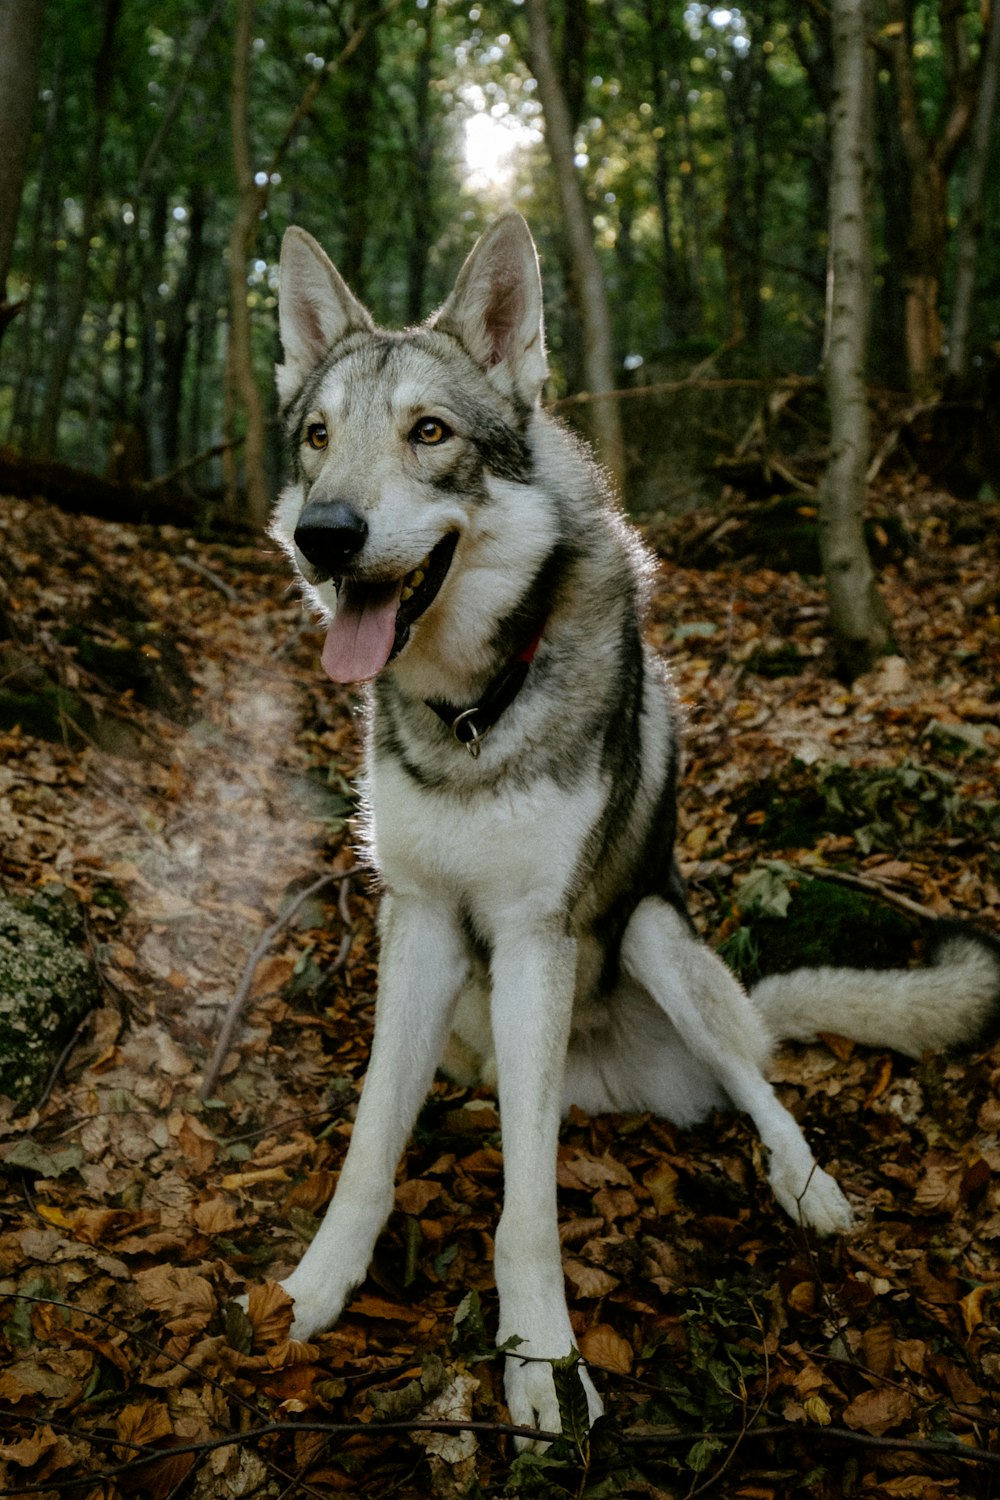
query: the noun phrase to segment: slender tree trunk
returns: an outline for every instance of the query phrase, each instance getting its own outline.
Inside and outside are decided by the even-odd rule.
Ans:
[[[206,215],[205,190],[200,184],[195,184],[190,193],[184,261],[181,267],[175,292],[167,313],[162,347],[161,380],[163,452],[166,471],[174,470],[181,457],[180,421],[183,380],[190,333],[191,309],[202,264]]]
[[[253,368],[251,315],[248,300],[247,268],[255,237],[260,198],[254,183],[249,132],[250,65],[253,34],[253,0],[237,0],[231,98],[231,125],[233,166],[239,200],[229,236],[228,258],[230,321],[227,352],[228,440],[235,437],[236,403],[242,406],[245,423],[244,471],[247,515],[253,525],[263,525],[268,514],[270,498],[267,485],[265,459],[266,440],[264,406]],[[228,501],[233,515],[237,513],[235,462],[231,463],[227,477]]]
[[[547,144],[553,166],[575,276],[584,331],[585,376],[590,394],[599,397],[615,389],[614,344],[609,304],[594,241],[593,227],[574,160],[574,140],[566,100],[554,65],[546,0],[525,0],[530,42],[530,61],[544,115]],[[625,473],[624,443],[617,399],[610,397],[592,402],[592,428],[600,458],[620,489]]]
[[[835,649],[841,672],[850,679],[869,668],[889,642],[889,620],[875,581],[864,537],[863,516],[869,448],[869,415],[866,385],[872,267],[869,182],[873,127],[873,61],[868,42],[870,0],[834,0],[832,11],[834,34],[834,88],[827,323],[826,384],[831,420],[831,455],[819,495],[821,548]]]
[[[907,265],[907,243],[909,219],[908,168],[901,138],[892,78],[879,78],[876,84],[875,107],[882,251],[892,273],[879,278],[873,311],[872,378],[902,390],[908,388],[909,378],[905,343],[906,299],[902,269]]]
[[[411,229],[407,247],[407,321],[415,325],[425,314],[425,294],[428,260],[432,239],[433,194],[432,185],[435,139],[431,118],[431,94],[434,24],[434,9],[430,5],[422,14],[423,37],[418,54],[414,90],[414,130],[411,153],[412,171]]]
[[[84,184],[81,228],[75,261],[65,295],[63,311],[54,345],[38,437],[38,451],[42,457],[50,457],[56,447],[58,424],[76,338],[86,305],[89,282],[91,243],[96,231],[103,173],[103,153],[113,85],[115,36],[122,0],[104,0],[101,39],[94,69],[94,113],[90,128],[90,144]]]
[[[30,146],[32,121],[37,95],[39,63],[43,36],[43,0],[0,0],[0,338],[17,309],[6,301],[6,285],[11,263]]]
[[[969,339],[979,243],[983,225],[983,197],[1000,85],[1000,0],[992,0],[987,32],[984,38],[984,57],[975,117],[972,126],[963,192],[961,214],[957,234],[955,280],[949,330],[947,368],[949,376],[961,381],[968,373]]]
[[[56,146],[62,118],[65,39],[61,35],[56,39],[49,77],[49,96],[46,102],[40,148],[33,166],[37,185],[30,233],[27,263],[32,269],[17,343],[18,367],[10,431],[25,449],[30,448],[33,419],[38,392],[37,371],[39,360],[37,349],[40,335],[49,322],[45,314],[48,291],[55,279],[59,178],[55,168]]]
[[[654,153],[653,183],[660,224],[661,267],[660,286],[664,344],[668,346],[686,331],[683,313],[687,306],[686,269],[676,250],[674,218],[670,196],[671,185],[678,175],[669,145],[675,110],[669,87],[669,67],[666,53],[671,40],[669,15],[652,0],[647,0],[645,12],[651,51],[649,85],[657,128],[653,131]]]
[[[340,90],[345,120],[350,121],[348,148],[342,159],[338,196],[344,228],[344,242],[338,261],[339,268],[348,284],[361,300],[365,299],[365,254],[369,232],[369,209],[371,194],[372,145],[375,137],[375,87],[380,61],[380,35],[377,25],[370,24],[354,54],[350,67],[343,71]],[[367,0],[366,6],[350,8],[372,17],[379,12],[379,0]],[[423,15],[424,26],[429,24],[430,8]]]
[[[972,120],[985,57],[971,63],[966,46],[966,7],[962,0],[940,0],[938,8],[946,90],[935,129],[929,129],[914,66],[914,0],[889,0],[893,70],[897,93],[900,133],[908,165],[908,230],[904,276],[905,295],[904,332],[910,389],[921,398],[931,394],[939,376],[943,342],[940,301],[948,243],[948,190],[951,171]]]
[[[148,465],[146,478],[166,472],[162,427],[163,412],[157,386],[159,360],[158,329],[162,304],[159,289],[163,281],[169,206],[166,188],[157,188],[151,195],[148,236],[139,262],[137,296],[139,316],[140,368],[137,411],[122,414],[126,421],[131,417],[142,438],[142,446]]]

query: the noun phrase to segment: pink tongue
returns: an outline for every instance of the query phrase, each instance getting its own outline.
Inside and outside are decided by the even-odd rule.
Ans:
[[[377,675],[387,662],[394,643],[396,617],[402,584],[401,579],[394,584],[361,586],[346,583],[341,587],[335,617],[328,630],[321,658],[322,668],[333,681],[343,683],[364,681]]]

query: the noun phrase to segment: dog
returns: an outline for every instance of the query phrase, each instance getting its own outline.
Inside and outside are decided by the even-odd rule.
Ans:
[[[971,1041],[988,1027],[1000,996],[1000,961],[985,939],[950,936],[929,969],[884,974],[824,969],[767,979],[749,995],[694,932],[674,851],[679,717],[665,668],[641,635],[653,563],[583,445],[539,407],[547,370],[537,252],[523,218],[505,215],[475,244],[444,306],[424,326],[399,333],[378,328],[313,238],[297,227],[286,231],[280,265],[278,394],[293,476],[276,504],[270,533],[290,557],[308,599],[328,620],[321,666],[336,683],[367,683],[366,837],[382,883],[380,980],[372,1051],[345,1165],[320,1230],[283,1287],[294,1300],[293,1335],[304,1339],[333,1323],[365,1273],[394,1196],[394,1173],[438,1065],[462,1082],[496,1086],[502,1124],[505,1192],[494,1245],[507,1404],[514,1423],[556,1432],[561,1424],[550,1362],[574,1347],[561,1266],[556,1200],[557,1136],[564,1111],[652,1111],[686,1127],[721,1105],[748,1112],[767,1151],[769,1184],[790,1218],[824,1236],[849,1228],[852,1210],[766,1078],[775,1042],[834,1032],[913,1055]],[[591,1420],[603,1409],[590,1375],[579,1366]]]

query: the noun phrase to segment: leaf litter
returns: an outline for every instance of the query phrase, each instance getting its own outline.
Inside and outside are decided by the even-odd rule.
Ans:
[[[211,1099],[198,1097],[205,1067],[249,952],[294,896],[324,872],[351,869],[358,702],[318,673],[319,640],[266,550],[65,516],[42,502],[0,501],[0,611],[22,654],[88,707],[93,733],[39,739],[14,723],[0,734],[0,879],[12,891],[64,888],[81,907],[102,996],[38,1107],[0,1107],[0,1493],[172,1496],[452,1494],[682,1495],[713,1478],[732,1496],[987,1495],[998,1468],[957,1462],[939,1444],[999,1455],[1000,1050],[916,1063],[842,1043],[783,1050],[774,1067],[780,1090],[859,1211],[859,1230],[836,1244],[818,1244],[789,1225],[768,1195],[758,1143],[742,1118],[722,1115],[686,1132],[650,1117],[569,1118],[560,1145],[561,1233],[573,1325],[610,1410],[595,1430],[515,1460],[490,1333],[497,1317],[490,1265],[503,1170],[495,1098],[437,1081],[400,1170],[395,1208],[368,1277],[335,1329],[306,1343],[290,1339],[291,1305],[275,1282],[295,1263],[336,1185],[368,1052],[376,976],[373,883],[362,875],[307,900],[256,967],[248,1006]],[[737,929],[748,880],[782,906],[781,883],[818,865],[838,867],[934,912],[1000,927],[1000,856],[994,823],[970,823],[969,808],[996,809],[1000,737],[997,507],[979,506],[970,542],[968,506],[891,478],[879,495],[914,541],[883,577],[899,651],[849,689],[833,681],[818,581],[734,563],[701,571],[673,562],[686,522],[648,528],[664,558],[651,628],[674,673],[688,715],[680,853],[698,925],[717,943]],[[139,604],[145,642],[165,641],[193,684],[184,713],[100,679],[78,641],[59,641],[60,617],[86,620],[102,577]],[[763,849],[747,796],[759,784],[836,786],[836,765],[881,779],[866,808],[803,844]],[[952,801],[951,821],[917,816],[938,784]],[[572,1365],[558,1373],[566,1413],[575,1411]],[[461,1430],[399,1432],[429,1418]]]

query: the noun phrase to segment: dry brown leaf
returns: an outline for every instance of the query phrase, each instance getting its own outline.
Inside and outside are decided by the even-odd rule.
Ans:
[[[0,1442],[0,1462],[9,1462],[25,1468],[35,1465],[47,1454],[58,1448],[60,1440],[50,1427],[46,1426],[39,1429],[29,1437],[11,1442]]]
[[[896,1336],[894,1326],[890,1323],[882,1323],[867,1328],[863,1333],[860,1346],[860,1355],[865,1367],[874,1374],[881,1376],[886,1374],[892,1369],[896,1346]]]
[[[661,1162],[643,1176],[642,1180],[644,1185],[650,1193],[656,1212],[662,1216],[671,1213],[678,1207],[677,1188],[680,1176],[668,1162]]]
[[[966,1331],[970,1334],[984,1321],[985,1315],[984,1304],[996,1294],[996,1288],[983,1285],[972,1289],[959,1303]]]
[[[634,1196],[627,1188],[605,1188],[595,1193],[593,1200],[595,1208],[609,1224],[618,1219],[631,1217],[638,1212],[638,1205]]]
[[[251,998],[258,998],[267,993],[278,993],[290,981],[294,973],[297,955],[291,954],[272,954],[260,959],[254,971],[250,992]]]
[[[439,1182],[423,1179],[415,1179],[405,1181],[397,1185],[395,1195],[395,1205],[402,1212],[418,1217],[424,1213],[429,1203],[441,1196],[443,1188]]]
[[[573,1257],[563,1257],[564,1273],[575,1289],[578,1296],[588,1299],[600,1298],[614,1290],[619,1284],[619,1279],[606,1271]]]
[[[289,1173],[282,1167],[250,1170],[226,1175],[222,1178],[221,1186],[228,1191],[232,1191],[255,1186],[264,1182],[285,1182],[289,1180]]]
[[[815,1284],[810,1281],[803,1281],[794,1285],[790,1290],[786,1298],[787,1306],[797,1312],[811,1312],[815,1303]]]
[[[275,1344],[287,1340],[293,1317],[293,1298],[275,1281],[265,1280],[251,1284],[248,1296],[247,1316],[252,1327],[255,1346]]]
[[[318,1214],[331,1199],[337,1180],[337,1174],[328,1170],[323,1169],[308,1174],[302,1181],[294,1183],[283,1199],[283,1207],[285,1211],[293,1207],[302,1209],[309,1213]]]
[[[846,1425],[852,1429],[866,1431],[875,1436],[881,1436],[889,1430],[906,1422],[912,1414],[915,1401],[908,1391],[884,1387],[864,1391],[845,1407],[843,1418]]]
[[[169,1319],[192,1317],[207,1320],[216,1308],[216,1297],[210,1283],[195,1271],[187,1268],[163,1265],[135,1272],[134,1280],[145,1303],[151,1310],[164,1313]]]
[[[368,1294],[362,1294],[350,1300],[350,1314],[369,1318],[410,1323],[419,1322],[422,1313],[409,1306],[399,1304]]]
[[[218,1142],[208,1128],[194,1116],[176,1111],[169,1116],[168,1124],[172,1135],[176,1140],[185,1162],[199,1175],[206,1173],[213,1166],[218,1150]]]
[[[959,1206],[963,1167],[961,1160],[951,1153],[939,1152],[930,1152],[925,1160],[923,1174],[916,1187],[913,1205],[924,1213],[954,1213]]]
[[[192,1217],[196,1227],[202,1234],[211,1235],[231,1231],[239,1222],[239,1216],[235,1208],[228,1200],[221,1197],[216,1197],[194,1205]]]
[[[173,1431],[171,1418],[164,1402],[147,1401],[126,1406],[117,1415],[115,1425],[117,1435],[123,1446],[117,1451],[120,1460],[127,1460],[131,1455],[132,1447],[154,1444],[157,1440]]]
[[[609,1324],[599,1323],[588,1328],[580,1338],[580,1351],[586,1361],[600,1368],[623,1374],[631,1373],[634,1355],[630,1343]]]

